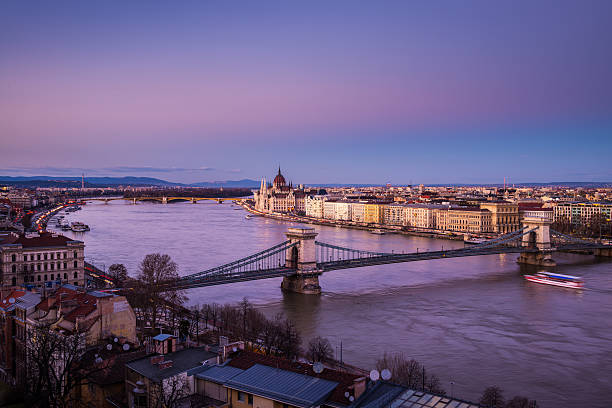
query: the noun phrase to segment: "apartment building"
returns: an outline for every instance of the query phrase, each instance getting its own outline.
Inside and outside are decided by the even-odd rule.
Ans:
[[[512,203],[500,201],[481,203],[480,208],[491,212],[492,232],[500,234],[505,234],[516,231],[520,228],[519,206],[518,203]]]
[[[492,214],[489,210],[469,207],[453,207],[448,210],[448,217],[446,230],[457,232],[472,233],[474,234],[489,233],[493,232],[492,219]]]
[[[380,224],[384,224],[384,209],[387,204],[379,203],[367,203],[365,206],[364,222],[369,223]]]
[[[324,212],[323,217],[327,219],[336,220],[351,221],[351,202],[345,201],[337,201],[327,200],[324,204]]]
[[[317,218],[324,218],[324,204],[327,199],[327,196],[321,195],[309,195],[305,197],[304,204],[304,208],[306,216]]]
[[[366,204],[363,202],[352,202],[351,205],[351,220],[355,222],[361,222],[361,223],[365,222],[365,208]]]
[[[568,220],[575,225],[583,225],[588,224],[593,217],[599,217],[605,220],[612,220],[612,202],[564,202],[556,205],[553,210],[554,221],[557,222],[564,220]]]
[[[84,267],[84,243],[56,234],[46,232],[23,235],[12,233],[4,237],[0,244],[0,261],[1,283],[3,287],[17,287],[27,285],[40,288],[44,286],[58,285],[69,283],[79,286],[84,286],[85,282]]]

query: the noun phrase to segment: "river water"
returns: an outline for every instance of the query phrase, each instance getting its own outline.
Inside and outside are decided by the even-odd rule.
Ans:
[[[304,340],[317,335],[327,337],[337,349],[342,342],[343,361],[369,369],[384,352],[400,352],[421,362],[440,377],[446,391],[464,399],[477,400],[485,386],[498,385],[508,398],[518,394],[537,399],[541,407],[612,407],[612,263],[589,256],[556,254],[557,272],[583,276],[588,290],[581,292],[529,283],[522,278],[522,273],[534,271],[517,264],[515,254],[415,262],[330,272],[319,278],[324,294],[315,296],[281,293],[279,278],[189,290],[190,304],[237,303],[245,296],[269,317],[281,312],[294,321]],[[64,233],[86,242],[85,257],[100,267],[123,262],[131,275],[136,275],[139,263],[146,254],[156,252],[167,253],[178,263],[182,276],[235,260],[284,241],[284,232],[292,223],[257,217],[245,220],[245,212],[235,205],[210,203],[136,204],[116,201],[108,204],[91,203],[65,218],[88,224],[92,230],[86,233]],[[463,247],[462,242],[396,235],[376,235],[363,231],[315,225],[320,241],[342,246],[379,252],[406,251]]]

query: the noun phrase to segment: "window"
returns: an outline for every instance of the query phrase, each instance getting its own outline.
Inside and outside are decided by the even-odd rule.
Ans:
[[[16,277],[13,277],[12,280],[12,285],[15,286],[16,284]]]
[[[39,254],[37,254],[37,260],[41,260],[41,255]]]
[[[238,401],[243,402],[245,402],[245,393],[244,393],[240,391],[238,391]]]
[[[16,255],[14,254],[12,254],[11,259],[12,262],[16,262]]]
[[[27,260],[27,255],[24,255],[23,257],[23,261],[26,262]]]
[[[46,262],[44,265],[44,270],[47,271],[48,269],[48,265]]]
[[[34,259],[34,254],[30,254],[30,261],[33,261]]]
[[[37,270],[40,271],[41,269],[41,264],[37,264]]]
[[[77,279],[78,275],[78,272],[75,271],[74,274],[74,279]]]
[[[12,272],[15,273],[16,273],[16,266],[14,263],[12,266]]]
[[[45,260],[49,259],[47,257],[47,255],[45,252],[44,256],[44,260]]]
[[[247,394],[248,396],[248,403],[249,405],[253,405],[253,395],[251,394]]]
[[[41,281],[41,276],[39,275],[37,275],[37,281],[41,282],[39,281]]]
[[[48,274],[47,276],[45,273],[44,277],[44,281],[47,281]]]
[[[65,261],[63,264],[63,269],[67,269],[67,264]]]
[[[73,253],[74,255],[75,260],[78,256],[77,251],[73,251],[75,252]]]
[[[56,264],[52,263],[50,265],[51,270],[54,270],[55,265]]]
[[[67,280],[68,278],[67,277],[67,273],[64,273],[64,279]]]
[[[67,258],[67,254],[65,251],[63,254],[63,258],[66,259]]]
[[[54,280],[54,274],[51,274],[50,276],[51,280]]]
[[[32,273],[35,269],[35,268],[34,264],[31,264],[30,266],[30,270]]]
[[[51,253],[50,255],[50,259],[53,260],[54,258],[54,253]]]
[[[78,261],[74,261],[74,268],[77,268],[78,266]]]

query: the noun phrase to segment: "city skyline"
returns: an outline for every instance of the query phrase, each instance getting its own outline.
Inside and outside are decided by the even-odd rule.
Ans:
[[[612,38],[607,20],[612,4],[604,1],[585,4],[569,1],[501,4],[473,1],[462,5],[449,3],[443,8],[428,4],[388,2],[385,7],[347,3],[271,4],[245,4],[239,8],[213,3],[190,3],[180,7],[155,2],[144,5],[119,3],[39,5],[35,8],[16,3],[4,6],[1,51],[6,58],[0,69],[0,83],[6,96],[0,102],[0,131],[3,135],[3,158],[0,175],[66,175],[150,176],[183,183],[269,177],[280,162],[294,182],[315,183],[430,184],[514,182],[611,181],[612,82],[608,74],[612,61]]]

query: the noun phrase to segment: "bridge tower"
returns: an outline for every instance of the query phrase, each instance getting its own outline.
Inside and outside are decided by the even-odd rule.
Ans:
[[[531,213],[527,211],[524,216],[523,225],[528,231],[534,229],[527,234],[523,235],[521,245],[528,248],[533,248],[535,251],[522,253],[516,262],[520,263],[541,266],[552,266],[557,265],[552,258],[551,251],[550,226],[552,223],[552,216],[544,215],[535,211]]]
[[[321,289],[318,278],[321,272],[317,270],[316,255],[315,238],[317,234],[313,228],[289,228],[286,234],[291,243],[297,242],[297,245],[288,249],[286,253],[286,267],[298,269],[295,275],[284,277],[281,286],[283,290],[306,294],[321,294]]]

